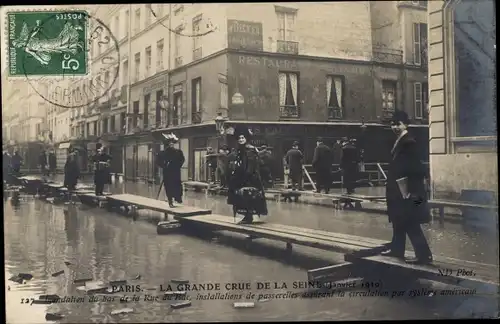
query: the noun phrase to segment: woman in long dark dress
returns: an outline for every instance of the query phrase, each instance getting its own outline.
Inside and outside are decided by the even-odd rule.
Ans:
[[[70,191],[74,191],[76,188],[77,182],[80,175],[80,172],[75,153],[70,153],[67,158],[64,168],[64,186]]]
[[[258,152],[256,148],[250,144],[251,134],[247,128],[243,127],[237,127],[234,133],[238,142],[235,167],[231,174],[229,181],[228,200],[228,204],[232,205],[234,214],[242,214],[244,217],[241,223],[253,223],[253,215],[268,215],[267,206],[264,194],[264,190],[259,171],[259,161]]]

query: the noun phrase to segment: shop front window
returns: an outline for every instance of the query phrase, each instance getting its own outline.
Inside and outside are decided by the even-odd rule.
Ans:
[[[453,2],[451,6],[453,21],[452,29],[453,35],[453,49],[455,64],[454,68],[456,123],[456,137],[471,137],[496,136],[497,121],[496,114],[496,37],[495,1],[491,0],[461,0]]]

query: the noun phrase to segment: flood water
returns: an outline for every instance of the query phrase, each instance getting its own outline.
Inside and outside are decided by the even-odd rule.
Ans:
[[[180,309],[170,309],[171,301],[144,301],[145,294],[162,296],[158,286],[168,284],[171,279],[185,279],[193,283],[251,283],[251,290],[231,292],[223,288],[220,293],[243,293],[242,302],[250,291],[256,294],[254,301],[260,293],[255,288],[257,282],[278,282],[287,284],[287,289],[264,291],[267,293],[304,291],[292,288],[292,283],[307,280],[305,269],[272,260],[263,256],[250,255],[238,249],[184,235],[157,235],[155,226],[147,222],[132,219],[99,209],[90,209],[77,205],[57,205],[27,197],[14,206],[10,200],[4,200],[4,219],[7,323],[46,323],[45,316],[47,312],[60,313],[65,316],[59,323],[102,323],[155,322],[251,321],[401,319],[422,319],[472,316],[470,309],[476,312],[485,304],[476,298],[429,296],[420,298],[397,298],[350,296],[348,291],[344,297],[279,299],[257,302],[255,308],[237,309],[233,307],[234,300],[198,300],[198,292],[190,292],[192,307]],[[386,220],[372,217],[361,221],[358,216],[339,213],[323,207],[269,203],[273,222],[284,221],[288,224],[361,235],[369,231],[368,226]],[[106,282],[126,278],[131,285],[140,285],[142,292],[126,293],[131,298],[134,294],[140,298],[137,302],[120,303],[117,299],[126,294],[117,293],[114,301],[89,302],[87,294],[78,290],[73,279],[89,278]],[[189,193],[185,204],[208,207],[221,214],[230,215],[223,198]],[[22,303],[23,298],[31,298],[41,294],[56,294],[60,296],[86,296],[83,303],[60,303],[48,305],[31,305]],[[30,273],[35,277],[23,285],[6,280],[16,273]],[[134,190],[156,195],[155,187],[129,185],[126,192]],[[131,314],[111,315],[112,311],[126,307],[134,310]],[[55,277],[51,274],[65,269],[65,274]],[[370,236],[390,235],[388,230]],[[460,256],[461,247],[454,247],[455,255]],[[468,312],[460,311],[466,301]],[[115,186],[112,191],[126,190]],[[64,261],[72,263],[66,266]]]

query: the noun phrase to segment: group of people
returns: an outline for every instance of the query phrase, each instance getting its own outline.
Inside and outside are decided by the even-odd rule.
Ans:
[[[389,165],[386,189],[386,195],[388,218],[393,228],[393,238],[382,255],[402,259],[411,264],[428,264],[433,262],[432,253],[422,230],[421,224],[428,223],[431,219],[424,182],[426,175],[426,169],[419,157],[416,140],[408,133],[409,117],[404,111],[395,111],[391,123],[391,128],[397,137],[391,152],[391,161]],[[238,145],[235,151],[235,167],[230,174],[228,182],[228,203],[233,205],[233,211],[244,215],[243,223],[251,223],[254,215],[267,215],[267,209],[261,172],[259,166],[259,151],[250,144],[251,134],[247,128],[237,128],[234,134],[237,140]],[[349,193],[354,192],[356,175],[361,157],[356,148],[355,140],[344,139],[335,143],[343,148],[340,158],[340,168],[343,172],[345,187]],[[318,185],[318,190],[324,189],[327,193],[331,182],[331,151],[319,137],[314,154],[313,167],[317,173]],[[294,142],[284,159],[294,187],[301,184],[303,155],[298,146],[299,142]],[[406,238],[407,234],[414,248],[415,258],[405,258]]]
[[[237,158],[237,149],[235,148],[230,149],[225,143],[219,149],[218,153],[215,153],[212,147],[207,147],[206,163],[209,173],[209,182],[213,185],[216,181],[216,175],[219,180],[221,188],[227,188],[229,181],[229,177],[234,169]],[[272,164],[273,162],[272,153],[269,147],[265,144],[257,149],[258,159],[258,168],[264,188],[268,188],[273,186],[273,179]]]

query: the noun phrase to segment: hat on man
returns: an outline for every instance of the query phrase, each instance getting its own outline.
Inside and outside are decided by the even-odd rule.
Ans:
[[[299,142],[298,141],[294,141],[292,145],[293,146],[299,146]]]
[[[391,119],[391,123],[396,123],[397,125],[400,121],[401,122],[406,125],[408,125],[410,124],[410,120],[407,113],[405,111],[399,110],[395,110]]]
[[[318,137],[317,140],[317,142],[323,142],[323,138],[322,137]]]

